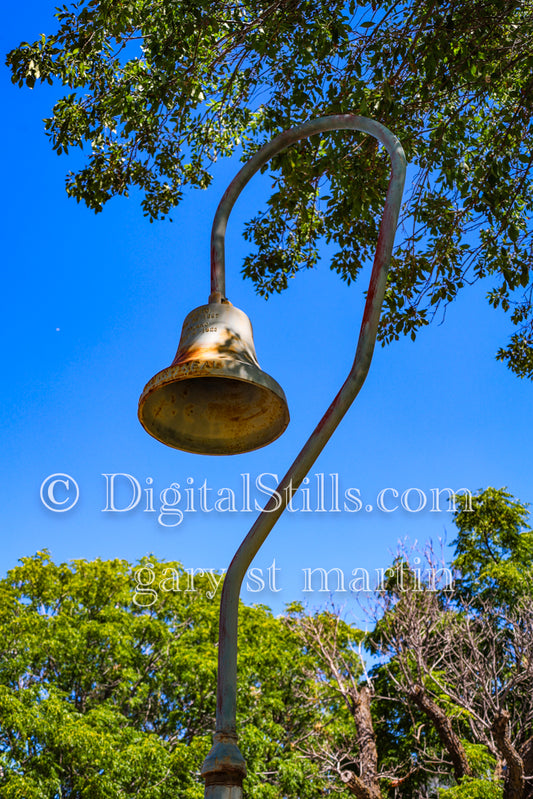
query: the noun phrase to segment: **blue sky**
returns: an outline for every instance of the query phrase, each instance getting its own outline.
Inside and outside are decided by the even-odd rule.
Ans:
[[[342,383],[353,358],[366,283],[348,287],[329,271],[326,251],[317,269],[294,278],[288,291],[265,302],[239,274],[246,248],[241,235],[245,221],[260,209],[269,188],[268,177],[254,179],[242,195],[230,219],[227,238],[227,290],[229,299],[251,317],[259,363],[285,388],[292,420],[284,436],[267,448],[237,457],[204,457],[171,450],[147,436],[137,420],[137,399],[152,374],[172,362],[185,314],[207,301],[209,290],[209,240],[212,218],[221,195],[238,168],[238,161],[217,164],[212,185],[206,192],[191,192],[173,215],[174,222],[147,223],[136,198],[113,200],[98,217],[65,196],[63,175],[80,161],[53,154],[41,124],[56,96],[54,88],[19,89],[11,85],[6,68],[2,79],[4,180],[2,217],[4,221],[3,359],[4,403],[2,417],[2,573],[41,548],[48,548],[56,562],[78,558],[125,558],[133,562],[148,553],[167,560],[180,560],[187,568],[224,569],[256,516],[243,508],[243,485],[250,479],[252,505],[263,498],[254,481],[275,486],[273,475],[282,476]],[[386,568],[400,540],[452,542],[455,532],[449,511],[431,512],[432,488],[507,487],[524,502],[532,500],[531,384],[513,377],[493,356],[511,331],[504,315],[487,307],[484,285],[467,290],[448,310],[444,323],[422,331],[415,343],[406,340],[376,350],[368,381],[309,476],[310,512],[285,513],[253,564],[265,574],[275,559],[278,590],[244,591],[244,600],[268,603],[278,612],[285,603],[298,598],[314,606],[326,602],[327,593],[304,592],[304,568],[342,568],[348,583],[353,568]],[[2,32],[2,51],[53,29],[52,4],[43,0],[11,7]],[[41,486],[53,474],[65,474],[79,486],[79,501],[70,511],[54,512],[43,506]],[[174,482],[181,487],[183,517],[159,517],[160,493]],[[116,478],[116,507],[127,507],[136,480],[142,497],[131,511],[105,513],[107,474],[128,475]],[[235,494],[236,512],[200,511],[198,489],[205,483],[210,502]],[[357,513],[342,508],[344,491],[356,488],[364,506]],[[356,611],[355,595],[349,591],[335,594],[336,602]],[[331,485],[338,482],[341,511],[331,511]],[[317,511],[319,485],[324,474],[326,511]],[[186,511],[186,488],[194,491],[196,511]],[[385,502],[392,512],[379,511],[376,497],[386,488]],[[56,484],[57,501],[68,498],[65,485]],[[146,489],[153,489],[153,512],[146,509]],[[401,508],[402,493],[412,510]],[[415,513],[420,497],[428,504]]]

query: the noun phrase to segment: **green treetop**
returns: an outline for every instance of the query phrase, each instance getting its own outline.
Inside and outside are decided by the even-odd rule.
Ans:
[[[533,3],[529,0],[471,0],[354,2],[323,0],[213,2],[206,0],[82,0],[58,7],[56,32],[12,49],[6,58],[15,83],[32,87],[38,82],[61,83],[66,91],[44,126],[57,153],[79,146],[86,155],[85,166],[67,176],[67,193],[97,211],[111,198],[140,188],[144,212],[151,220],[165,217],[181,200],[186,186],[208,187],[213,162],[238,150],[245,158],[276,133],[312,117],[349,112],[376,118],[401,139],[413,171],[393,262],[380,336],[383,342],[416,332],[442,312],[462,288],[484,278],[489,304],[509,312],[516,331],[497,354],[520,376],[533,377],[533,336],[530,274],[533,155],[532,115]],[[254,249],[244,260],[243,272],[263,295],[284,289],[290,276],[316,262],[318,241],[322,236],[337,247],[330,266],[347,282],[353,281],[372,252],[389,164],[372,140],[340,132],[295,146],[271,162],[275,185],[266,210],[250,219],[245,234]]]

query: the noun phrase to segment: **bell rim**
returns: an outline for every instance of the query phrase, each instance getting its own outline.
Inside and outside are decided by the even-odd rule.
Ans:
[[[208,454],[217,455],[240,454],[257,450],[277,440],[285,431],[290,421],[290,414],[286,397],[282,388],[277,381],[259,367],[247,362],[230,359],[209,359],[207,360],[190,360],[176,364],[172,364],[154,375],[144,388],[138,402],[138,415],[139,421],[147,433],[160,442],[175,449],[193,454]],[[253,385],[258,385],[263,389],[275,395],[280,402],[280,407],[282,411],[279,415],[280,424],[279,429],[273,437],[244,449],[238,449],[233,452],[213,452],[207,453],[203,450],[191,448],[185,445],[176,446],[164,440],[154,433],[145,423],[143,409],[150,395],[156,391],[170,384],[187,380],[205,378],[228,378]]]
[[[250,362],[224,358],[203,360],[199,359],[188,360],[177,364],[172,364],[164,369],[157,372],[145,386],[139,400],[139,407],[152,391],[162,386],[175,381],[205,377],[224,377],[251,383],[258,383],[264,387],[271,390],[287,405],[285,393],[277,381],[259,367]],[[254,374],[253,380],[243,376],[241,370]]]

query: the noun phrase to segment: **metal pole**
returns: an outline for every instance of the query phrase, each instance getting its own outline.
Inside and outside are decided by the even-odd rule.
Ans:
[[[243,577],[256,554],[357,395],[368,373],[375,343],[403,190],[406,166],[404,153],[399,141],[388,129],[374,120],[350,114],[319,118],[280,134],[258,151],[239,172],[226,191],[218,207],[213,224],[211,243],[211,303],[224,298],[224,239],[228,216],[238,196],[250,178],[272,157],[295,142],[325,131],[345,129],[358,130],[372,135],[385,146],[391,159],[391,172],[384,210],[380,224],[376,252],[354,361],[348,376],[337,395],[277,488],[281,501],[274,494],[257,519],[232,560],[224,580],[220,608],[216,726],[213,746],[202,767],[202,775],[205,779],[205,799],[242,799],[242,780],[246,775],[246,764],[237,746],[236,723],[238,603]]]

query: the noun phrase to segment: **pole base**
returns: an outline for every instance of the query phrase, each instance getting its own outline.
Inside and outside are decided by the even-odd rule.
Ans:
[[[205,780],[205,799],[242,799],[242,783],[246,773],[246,767],[244,759],[237,745],[237,739],[235,734],[218,732],[214,736],[214,744],[203,764],[201,773]]]
[[[242,788],[242,784],[238,785],[218,784],[206,784],[205,788],[204,799],[242,799],[243,793]]]

